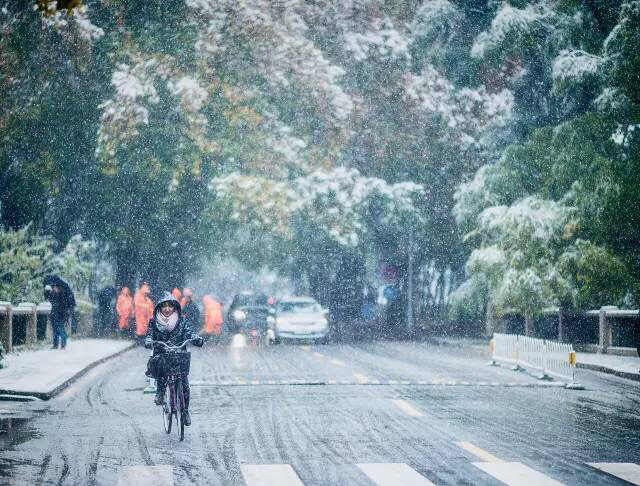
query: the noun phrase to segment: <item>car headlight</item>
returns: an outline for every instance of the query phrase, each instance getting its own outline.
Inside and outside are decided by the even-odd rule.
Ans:
[[[233,315],[234,319],[240,321],[246,319],[246,317],[247,317],[245,312],[241,310],[235,310],[233,313]]]

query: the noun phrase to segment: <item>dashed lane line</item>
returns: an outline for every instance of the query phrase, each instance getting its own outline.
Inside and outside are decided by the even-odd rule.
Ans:
[[[501,387],[542,388],[557,387],[558,383],[548,382],[520,383],[515,382],[503,383],[494,382],[490,383],[486,382],[448,381],[433,381],[387,380],[365,379],[365,375],[354,373],[355,381],[343,380],[330,380],[320,379],[316,380],[302,379],[276,380],[243,380],[236,377],[231,381],[227,380],[219,381],[208,381],[190,380],[190,385],[195,386],[242,386],[251,385],[255,386],[272,385],[359,385],[363,386],[376,385],[387,386],[391,385],[402,386],[427,386],[450,387]]]
[[[599,470],[628,482],[634,485],[640,485],[640,465],[632,463],[586,463],[590,466]]]
[[[408,486],[436,486],[405,463],[364,463],[362,464],[357,464],[357,466],[364,474],[368,476],[370,480],[378,486],[395,486],[399,485]]]
[[[345,366],[345,363],[342,361],[335,359],[330,359],[329,362],[335,365],[343,367]]]
[[[409,416],[414,417],[422,417],[424,414],[415,408],[408,402],[404,400],[400,399],[395,399],[391,402]]]
[[[563,486],[563,483],[553,479],[519,462],[475,462],[472,464],[505,484],[509,486]]]
[[[240,466],[243,475],[247,486],[304,486],[298,475],[289,464],[273,464],[269,465],[244,465]]]
[[[168,465],[157,465],[155,466],[125,466],[121,471],[118,478],[117,486],[129,486],[133,485],[140,486],[174,486],[173,467]]]
[[[485,462],[496,462],[498,463],[505,462],[501,459],[500,459],[486,451],[480,448],[469,442],[454,442],[454,444],[470,453]]]

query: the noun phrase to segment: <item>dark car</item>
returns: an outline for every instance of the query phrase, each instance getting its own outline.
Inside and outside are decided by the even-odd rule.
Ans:
[[[226,322],[227,329],[232,333],[249,333],[254,330],[261,335],[265,334],[268,328],[268,324],[267,319],[270,314],[270,307],[268,304],[268,297],[262,294],[250,292],[243,292],[235,296],[227,311]]]

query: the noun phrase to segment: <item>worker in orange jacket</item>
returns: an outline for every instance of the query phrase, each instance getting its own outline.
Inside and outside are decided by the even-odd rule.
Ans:
[[[141,337],[146,336],[149,322],[153,316],[153,303],[149,297],[150,291],[149,285],[144,281],[134,295],[134,300],[136,327],[136,336]]]
[[[129,332],[130,320],[133,314],[133,301],[129,289],[125,286],[123,286],[116,300],[116,312],[118,316],[118,328],[122,334]]]
[[[210,295],[205,295],[202,300],[204,313],[204,333],[211,335],[220,336],[222,331],[223,317],[221,303]]]
[[[178,302],[180,302],[182,298],[182,294],[180,290],[176,287],[172,289],[171,293],[175,298]]]

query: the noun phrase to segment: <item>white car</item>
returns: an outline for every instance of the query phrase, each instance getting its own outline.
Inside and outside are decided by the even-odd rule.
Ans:
[[[274,339],[276,343],[283,339],[314,340],[323,342],[329,333],[329,325],[327,317],[328,311],[322,308],[319,303],[312,298],[308,297],[288,297],[282,299],[277,302],[273,316],[269,319],[271,328],[273,329]]]

